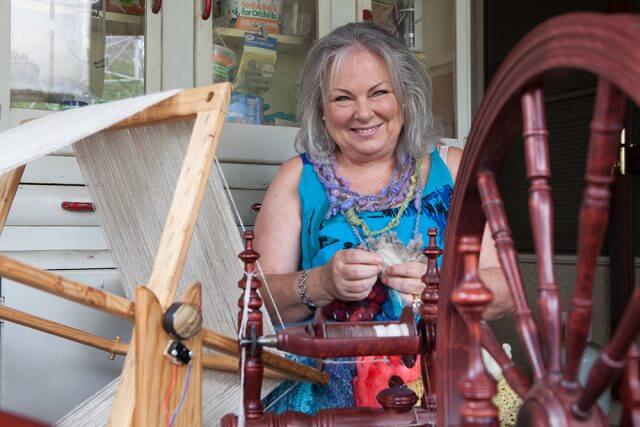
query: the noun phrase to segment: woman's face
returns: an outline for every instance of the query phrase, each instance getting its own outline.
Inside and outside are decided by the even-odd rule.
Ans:
[[[363,49],[359,49],[348,56],[342,67],[336,73],[324,110],[324,117],[326,129],[339,148],[342,155],[356,162],[368,161],[392,155],[395,149],[399,135],[403,125],[403,118],[387,67],[380,57]]]

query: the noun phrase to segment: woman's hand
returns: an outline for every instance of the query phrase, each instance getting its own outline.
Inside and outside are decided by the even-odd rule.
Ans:
[[[385,274],[382,279],[382,283],[389,287],[394,289],[404,294],[409,294],[406,296],[420,295],[425,286],[421,279],[426,272],[427,268],[426,264],[418,262],[406,262],[408,263],[397,264],[389,267],[385,270]]]
[[[348,249],[337,251],[329,262],[323,267],[324,271],[324,277],[326,285],[325,290],[331,300],[352,301],[357,301],[364,300],[369,294],[383,268],[383,260],[379,255],[359,249]]]

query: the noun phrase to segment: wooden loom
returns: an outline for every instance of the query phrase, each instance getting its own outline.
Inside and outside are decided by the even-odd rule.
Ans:
[[[474,122],[458,177],[447,230],[446,248],[441,280],[433,266],[438,251],[431,244],[428,255],[431,259],[419,325],[412,324],[413,316],[405,316],[396,326],[404,325],[409,332],[405,337],[372,337],[373,324],[329,325],[318,319],[308,328],[285,329],[274,336],[262,336],[258,289],[261,282],[253,278],[250,288],[250,316],[239,345],[248,353],[245,362],[244,407],[246,420],[231,414],[223,419],[223,425],[275,426],[280,425],[432,425],[497,425],[497,410],[491,401],[496,383],[486,374],[480,356],[481,345],[488,349],[501,366],[507,381],[525,401],[518,418],[521,425],[607,425],[606,418],[594,403],[599,394],[627,364],[624,422],[628,425],[640,425],[640,386],[638,380],[638,353],[633,343],[640,328],[640,293],[636,291],[612,340],[604,349],[584,388],[577,383],[576,375],[591,320],[593,277],[606,226],[610,199],[611,170],[617,160],[619,139],[627,98],[640,106],[640,18],[626,15],[574,14],[547,21],[524,39],[502,65],[488,91]],[[435,397],[427,396],[420,409],[412,410],[417,397],[397,383],[380,397],[385,410],[349,409],[323,411],[313,417],[289,412],[279,416],[263,413],[259,398],[262,367],[270,357],[262,348],[270,346],[315,357],[397,354],[408,356],[422,355],[422,363],[437,363]],[[599,77],[587,163],[586,184],[580,215],[578,273],[570,304],[566,344],[561,343],[559,291],[553,271],[553,215],[542,81],[550,72],[565,68],[588,70]],[[514,245],[495,180],[511,143],[521,128],[525,146],[527,176],[530,182],[530,211],[538,261],[539,288],[538,295],[539,320],[534,318],[526,301]],[[489,223],[516,308],[516,327],[531,366],[532,380],[502,352],[489,326],[481,320],[482,312],[492,297],[477,275],[479,244],[485,220]],[[141,383],[139,390],[156,392],[155,402],[142,401],[141,393],[119,401],[112,425],[154,422],[146,416],[160,417],[156,388],[143,388],[153,376],[131,375],[131,362],[125,367],[124,384]],[[135,310],[136,332],[145,327],[159,331],[159,305],[149,291],[141,288]],[[173,266],[166,269],[159,283],[179,270],[181,248],[175,248]],[[249,274],[258,257],[249,244],[242,256]],[[208,337],[203,332],[189,343],[195,350]],[[197,286],[186,295],[189,302],[198,302]],[[164,307],[172,299],[170,282],[165,289]],[[133,413],[134,401],[137,408],[150,408],[147,414]],[[138,342],[130,346],[130,355],[142,346]],[[434,370],[422,373],[425,383]],[[428,413],[435,407],[437,421]],[[189,406],[195,411],[198,404],[195,400]],[[467,215],[471,212],[484,212],[484,215]],[[561,356],[563,347],[566,351],[566,361]],[[149,357],[158,360],[158,352]]]
[[[182,407],[173,425],[202,425],[201,373],[202,367],[237,372],[239,348],[236,340],[200,327],[201,322],[186,322],[192,329],[181,339],[172,336],[162,327],[162,317],[173,301],[209,173],[211,169],[230,97],[230,85],[221,84],[209,87],[187,90],[140,112],[116,124],[111,129],[141,126],[196,116],[191,138],[160,243],[153,271],[146,287],[137,289],[135,303],[124,298],[95,289],[5,257],[0,257],[0,276],[13,280],[99,310],[134,321],[134,340],[129,344],[112,341],[6,307],[0,306],[0,318],[60,336],[116,354],[127,354],[116,399],[112,407],[109,421],[110,425],[160,425],[162,417],[163,391],[171,384],[177,390],[181,389],[189,371],[190,380]],[[288,378],[323,383],[327,383],[327,375],[316,370],[290,361],[274,354],[267,354],[268,376],[280,379]],[[0,233],[5,222],[20,181],[24,165],[0,176]],[[182,343],[191,353],[191,363],[173,363],[165,353],[170,341]],[[193,284],[182,296],[181,302],[196,313],[200,312],[201,284]],[[175,409],[181,396],[175,392],[165,406]],[[218,356],[202,353],[203,345],[228,356]]]

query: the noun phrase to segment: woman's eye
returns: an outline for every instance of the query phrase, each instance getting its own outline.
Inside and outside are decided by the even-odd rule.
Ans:
[[[379,96],[389,93],[387,90],[378,90],[373,93],[373,96]]]
[[[338,102],[343,101],[347,101],[350,99],[346,96],[342,95],[343,96],[338,96],[334,98],[334,101]]]

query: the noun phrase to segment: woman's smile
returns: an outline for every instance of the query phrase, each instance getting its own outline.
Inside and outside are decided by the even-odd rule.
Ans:
[[[382,124],[372,126],[368,127],[362,127],[352,128],[352,131],[357,134],[357,136],[365,138],[370,137],[376,134],[378,130],[382,125]]]

